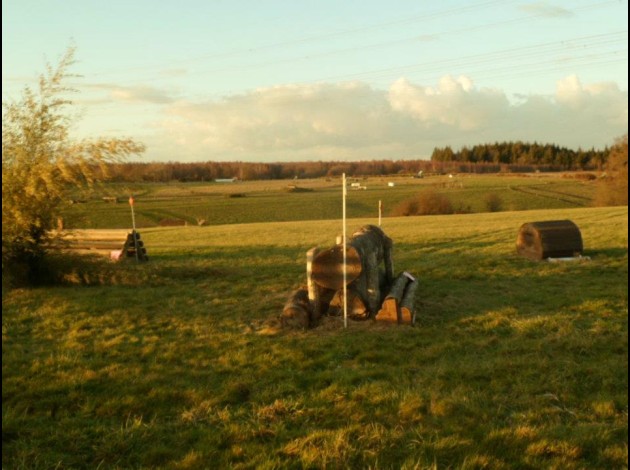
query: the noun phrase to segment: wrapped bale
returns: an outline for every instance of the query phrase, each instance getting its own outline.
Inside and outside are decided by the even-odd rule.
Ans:
[[[549,258],[554,258],[573,257],[581,255],[583,251],[583,243],[580,231],[576,224],[569,220],[554,220],[550,221],[532,222],[523,224],[520,228],[517,239],[516,245],[517,253],[522,256],[534,260],[543,260]]]

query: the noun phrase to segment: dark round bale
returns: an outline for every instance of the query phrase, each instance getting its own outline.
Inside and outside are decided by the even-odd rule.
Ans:
[[[535,260],[540,260],[551,258],[574,257],[582,254],[583,250],[583,243],[580,231],[576,224],[569,220],[555,220],[551,221],[532,222],[523,224],[520,228],[517,239],[516,245],[517,253],[522,256]]]

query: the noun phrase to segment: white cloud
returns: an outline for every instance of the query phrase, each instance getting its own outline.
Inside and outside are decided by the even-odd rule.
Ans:
[[[420,123],[430,127],[437,123],[446,125],[458,130],[467,132],[481,129],[490,122],[501,118],[508,106],[508,100],[502,92],[487,89],[481,90],[476,90],[470,78],[463,76],[456,79],[450,76],[444,76],[439,82],[436,88],[413,85],[405,79],[400,79],[391,86],[389,93],[389,102],[394,110],[408,114]]]
[[[174,100],[173,96],[167,91],[147,85],[129,86],[124,86],[108,83],[93,83],[91,84],[82,84],[82,88],[93,90],[105,91],[109,95],[108,99],[116,101],[129,102],[159,104],[163,104],[172,103]]]
[[[361,82],[288,85],[260,89],[216,101],[195,102],[185,101],[173,102],[164,106],[165,117],[159,124],[159,134],[153,142],[145,140],[149,147],[147,158],[169,160],[228,160],[289,161],[321,159],[373,159],[428,158],[435,146],[450,145],[456,147],[487,142],[517,140],[555,143],[572,148],[602,148],[627,131],[627,93],[612,83],[582,84],[577,77],[571,76],[559,81],[554,96],[521,95],[518,103],[510,103],[503,91],[476,87],[471,78],[446,76],[433,86],[414,84],[403,78],[393,83],[387,91],[375,89]]]

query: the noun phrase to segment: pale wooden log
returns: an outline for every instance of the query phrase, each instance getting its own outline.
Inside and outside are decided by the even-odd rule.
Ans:
[[[409,277],[402,272],[394,281],[388,294],[382,304],[381,308],[378,312],[376,317],[378,320],[382,320],[400,323],[401,321],[401,317],[400,304],[407,285],[410,281]]]
[[[401,323],[411,325],[415,324],[416,314],[414,306],[415,304],[415,295],[417,288],[419,284],[416,278],[413,281],[409,282],[406,288],[403,296],[400,303]]]
[[[64,238],[87,240],[120,240],[124,241],[128,232],[124,229],[75,229],[73,230],[65,230],[54,233]]]
[[[308,250],[306,255],[307,261],[306,266],[307,284],[308,298],[311,305],[314,319],[316,320],[321,317],[322,313],[319,290],[318,286],[313,279],[313,261],[319,252],[321,251],[319,247],[313,247],[312,249]]]
[[[399,323],[399,313],[397,304],[394,298],[386,298],[383,303],[375,318],[378,321],[383,321],[393,323]]]

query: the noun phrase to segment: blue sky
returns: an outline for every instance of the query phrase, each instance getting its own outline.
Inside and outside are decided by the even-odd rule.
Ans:
[[[19,98],[23,86],[34,86],[47,61],[54,64],[70,45],[75,44],[77,62],[71,71],[82,76],[70,83],[81,92],[74,96],[79,117],[74,129],[74,136],[132,136],[148,145],[144,161],[194,161],[219,160],[270,161],[386,159],[428,158],[435,146],[460,146],[507,140],[550,142],[574,148],[602,148],[627,131],[628,7],[626,1],[430,1],[252,1],[232,0],[183,1],[3,0],[3,101]]]

